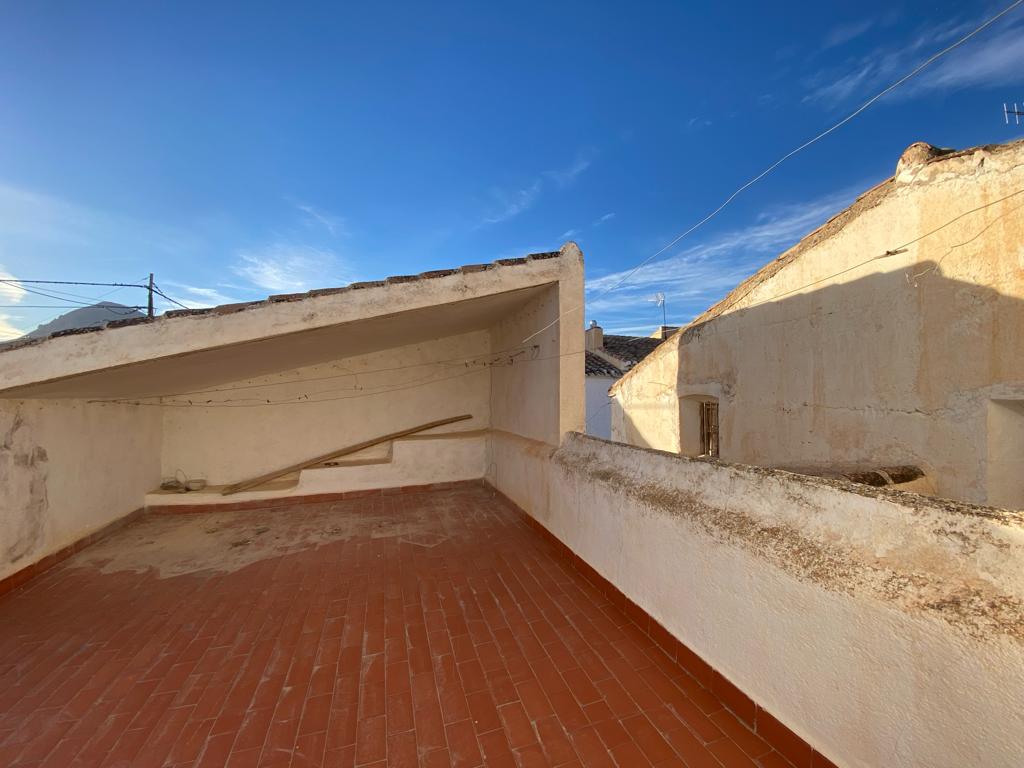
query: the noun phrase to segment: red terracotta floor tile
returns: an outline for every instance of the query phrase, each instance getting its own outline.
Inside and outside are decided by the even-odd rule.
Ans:
[[[141,518],[0,599],[0,763],[14,765],[153,766],[393,766],[726,766],[774,765],[781,758],[726,710],[720,700],[668,658],[630,619],[636,608],[613,604],[513,508],[480,485],[420,493],[381,495],[263,510]],[[176,556],[153,543],[190,536],[197,546]]]

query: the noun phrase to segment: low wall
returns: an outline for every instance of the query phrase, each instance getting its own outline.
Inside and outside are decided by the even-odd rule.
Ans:
[[[85,538],[143,506],[145,493],[160,482],[160,442],[161,416],[157,410],[131,406],[98,406],[78,400],[0,400],[0,581]]]
[[[427,435],[422,438],[401,440],[380,447],[383,451],[374,451],[380,458],[354,461],[351,465],[302,470],[293,485],[267,490],[251,490],[223,496],[217,487],[200,492],[170,493],[153,492],[146,496],[146,507],[169,511],[176,507],[184,509],[199,506],[232,508],[242,503],[329,496],[345,493],[477,480],[484,478],[488,437],[486,433],[477,432],[429,439]]]
[[[547,462],[513,440],[493,441],[491,482],[721,674],[839,766],[1020,768],[1024,754],[1024,607],[1024,515],[762,469],[701,461],[571,434]]]

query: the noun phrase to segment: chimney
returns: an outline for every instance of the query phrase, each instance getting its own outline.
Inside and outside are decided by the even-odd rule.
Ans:
[[[603,349],[603,330],[595,321],[591,321],[590,327],[585,330],[585,349],[590,351]]]
[[[660,339],[663,340],[667,338],[680,328],[677,326],[671,326],[661,325],[651,334],[650,338]]]

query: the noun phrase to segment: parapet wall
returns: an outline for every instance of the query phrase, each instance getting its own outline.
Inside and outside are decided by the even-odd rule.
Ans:
[[[1019,707],[1024,691],[1024,515],[770,470],[708,462],[571,434],[549,461],[534,461],[511,443],[499,449],[495,484],[589,564],[731,682],[840,766],[1019,767],[1024,759],[1024,714]],[[515,472],[505,471],[502,452],[523,454]]]

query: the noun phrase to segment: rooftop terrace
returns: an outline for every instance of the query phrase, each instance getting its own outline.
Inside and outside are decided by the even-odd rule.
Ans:
[[[0,626],[16,629],[0,636],[0,764],[11,766],[478,766],[785,766],[790,764],[737,719],[719,699],[686,672],[531,526],[517,509],[482,483],[470,483],[447,489],[237,512],[147,516],[136,520],[0,600]]]

